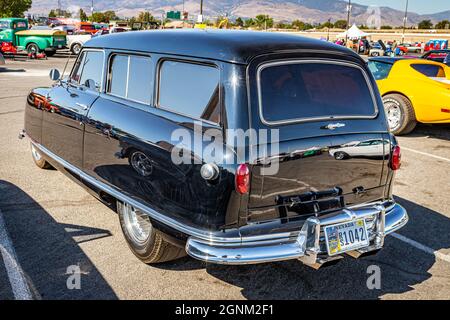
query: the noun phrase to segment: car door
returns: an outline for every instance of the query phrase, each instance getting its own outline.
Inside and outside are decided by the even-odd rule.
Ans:
[[[62,81],[57,85],[52,88],[47,97],[48,103],[43,118],[43,145],[55,154],[67,161],[71,164],[80,168],[82,167],[82,153],[83,147],[84,121],[90,107],[98,97],[102,87],[103,65],[104,55],[102,51],[94,50],[84,50],[80,55],[75,64],[71,74],[66,81]]]

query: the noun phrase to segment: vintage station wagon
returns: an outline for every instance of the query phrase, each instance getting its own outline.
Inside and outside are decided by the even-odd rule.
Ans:
[[[132,32],[99,37],[85,44],[69,76],[60,79],[58,70],[50,74],[57,82],[51,87],[36,88],[28,95],[24,134],[30,138],[33,159],[40,168],[56,167],[83,186],[102,202],[118,212],[123,233],[133,253],[145,263],[156,263],[172,260],[187,254],[203,261],[226,264],[246,264],[295,259],[315,268],[338,261],[346,254],[355,258],[376,252],[383,247],[385,237],[408,223],[408,214],[392,197],[394,173],[400,166],[400,149],[394,136],[389,132],[382,102],[375,82],[364,61],[357,55],[344,48],[326,42],[290,35],[258,32],[210,30]],[[211,157],[207,151],[212,148],[218,152]]]

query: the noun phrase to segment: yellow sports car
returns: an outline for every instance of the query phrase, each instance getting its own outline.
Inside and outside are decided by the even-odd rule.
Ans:
[[[412,131],[418,122],[425,123],[450,123],[450,68],[442,63],[419,59],[413,59],[382,57],[378,57],[369,59],[368,65],[376,80],[382,97],[388,120],[391,131],[395,134],[406,134]]]

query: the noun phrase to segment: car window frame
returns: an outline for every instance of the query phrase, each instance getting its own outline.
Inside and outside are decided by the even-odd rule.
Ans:
[[[156,64],[152,55],[147,53],[129,52],[115,51],[111,51],[109,54],[107,64],[107,74],[106,85],[104,89],[104,93],[105,95],[132,102],[147,106],[151,106],[154,100],[155,76],[154,74],[150,75],[150,78],[153,79],[153,85],[151,90],[149,103],[144,102],[133,99],[127,97],[114,94],[108,91],[110,87],[112,78],[111,76],[112,74],[111,70],[112,67],[113,57],[117,55],[128,56],[129,58],[132,56],[144,57],[149,58],[152,63],[152,72],[154,72]],[[127,77],[126,85],[128,89],[129,78]],[[128,67],[129,69],[129,64]]]
[[[174,114],[189,118],[190,119],[200,121],[216,126],[222,126],[223,119],[222,92],[222,72],[220,67],[216,63],[207,61],[200,61],[187,59],[167,57],[162,57],[164,58],[159,59],[157,64],[156,71],[155,91],[154,100],[154,104],[155,108]],[[161,74],[162,66],[166,61],[170,61],[184,63],[209,67],[217,69],[218,75],[218,87],[219,101],[218,103],[219,121],[215,122],[207,119],[199,118],[180,112],[169,107],[162,106],[160,103],[160,96]]]
[[[67,84],[77,88],[79,89],[83,89],[94,92],[99,93],[97,94],[103,93],[105,80],[104,78],[105,74],[105,50],[101,49],[85,48],[87,49],[82,49],[78,55],[77,59],[72,67],[71,71],[67,80]],[[79,60],[82,56],[84,52],[101,52],[103,55],[102,64],[101,69],[102,71],[100,79],[101,82],[98,91],[93,89],[89,88],[83,84],[80,83],[81,77],[80,78],[77,82],[72,81],[72,77],[75,70],[75,67]],[[83,65],[83,69],[80,74],[80,75],[83,73],[84,67]]]
[[[257,66],[256,74],[257,96],[258,112],[260,121],[265,125],[270,127],[273,126],[280,126],[303,123],[312,122],[344,120],[371,119],[378,118],[379,108],[377,100],[371,79],[367,71],[361,66],[355,63],[330,59],[290,59],[288,60],[272,61],[264,62]],[[354,116],[350,115],[344,116],[325,116],[317,117],[299,118],[273,121],[269,121],[264,118],[263,111],[262,97],[261,78],[261,74],[264,69],[275,66],[294,64],[316,64],[314,63],[323,64],[331,64],[352,67],[360,70],[365,80],[371,95],[371,99],[373,103],[374,111],[372,115],[364,116],[365,115]]]

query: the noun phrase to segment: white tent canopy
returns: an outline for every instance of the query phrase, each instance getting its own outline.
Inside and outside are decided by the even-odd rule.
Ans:
[[[353,25],[351,28],[346,31],[342,33],[337,36],[339,38],[343,38],[347,37],[351,39],[358,39],[360,38],[369,36],[370,35],[366,33],[359,29],[356,25],[357,24],[353,24]]]

